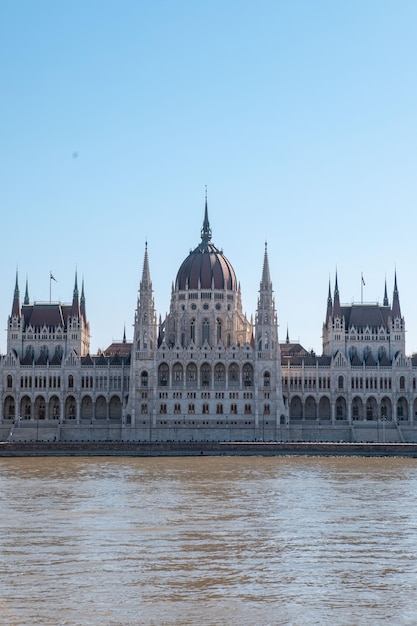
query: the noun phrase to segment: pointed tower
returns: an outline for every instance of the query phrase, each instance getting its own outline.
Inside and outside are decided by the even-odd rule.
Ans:
[[[270,274],[267,246],[265,242],[265,247],[262,274],[259,292],[255,326],[255,344],[258,351],[271,351],[275,350],[278,343],[277,336],[277,318]]]
[[[395,270],[394,283],[393,299],[392,308],[392,315],[394,319],[397,318],[401,318],[401,312],[399,298],[399,294],[397,284],[397,279],[396,272]]]
[[[386,277],[385,280],[384,291],[383,306],[389,306],[389,303],[387,293],[387,286]]]
[[[259,411],[258,420],[268,421],[267,415],[274,415],[277,427],[282,421],[286,421],[286,413],[282,391],[281,355],[278,337],[278,323],[272,284],[270,273],[267,243],[265,243],[263,264],[255,322],[255,350],[258,374],[259,396]]]
[[[134,347],[137,352],[148,352],[154,350],[156,346],[157,333],[156,316],[150,272],[147,245],[146,241],[142,273],[139,290],[134,325]]]
[[[78,289],[77,276],[77,272],[76,270],[75,277],[75,281],[73,293],[73,297],[71,311],[71,316],[75,318],[79,318],[80,316],[79,294]]]
[[[340,317],[341,317],[340,297],[339,295],[338,280],[337,271],[336,269],[335,284],[334,294],[333,313],[333,318]]]
[[[21,313],[20,294],[18,283],[18,272],[16,269],[16,276],[14,293],[11,316],[14,317],[20,318],[21,317]]]
[[[80,304],[78,285],[77,271],[76,270],[74,285],[72,303],[71,305],[67,322],[68,324],[68,351],[72,349],[80,356],[86,356],[90,350],[90,329],[89,324],[86,319],[85,310],[85,306],[84,287],[82,287],[82,298],[81,296],[82,307]]]
[[[139,288],[134,320],[134,329],[130,368],[130,384],[128,400],[124,413],[126,419],[134,426],[139,415],[152,415],[152,423],[155,424],[155,413],[156,391],[154,387],[155,365],[155,356],[158,350],[157,339],[157,319],[155,307],[149,266],[148,251],[146,241],[141,280]]]
[[[394,283],[393,299],[391,313],[391,327],[390,338],[391,336],[390,346],[391,358],[395,357],[400,352],[405,356],[405,321],[401,314],[399,295],[397,281],[396,271],[395,270]]]
[[[340,301],[337,270],[336,269],[333,303],[331,297],[330,280],[327,300],[326,319],[323,325],[323,332],[322,336],[323,348],[323,354],[327,356],[333,356],[339,351],[344,353],[346,349],[345,320]]]
[[[80,303],[80,312],[83,319],[84,323],[87,323],[86,310],[86,305],[84,291],[84,279],[83,277],[82,282],[81,296]]]
[[[26,284],[25,288],[24,305],[29,305],[30,301],[29,298],[28,283],[28,279],[26,276]]]
[[[8,353],[13,350],[17,352],[20,350],[21,344],[21,335],[24,324],[24,318],[22,315],[22,311],[20,301],[20,295],[18,283],[18,272],[16,269],[16,275],[14,293],[11,313],[8,319],[7,340],[7,351]]]

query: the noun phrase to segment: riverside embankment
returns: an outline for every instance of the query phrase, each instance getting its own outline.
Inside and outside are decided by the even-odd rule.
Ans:
[[[398,457],[417,458],[417,444],[381,443],[317,443],[299,442],[295,443],[255,442],[207,442],[203,443],[189,442],[142,443],[126,442],[59,442],[53,443],[37,442],[25,443],[1,442],[0,447],[0,457],[4,457],[101,456],[139,457],[208,456],[337,456],[384,457]]]

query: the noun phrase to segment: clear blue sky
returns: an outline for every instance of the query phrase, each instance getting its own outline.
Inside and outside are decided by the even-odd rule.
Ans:
[[[6,329],[18,266],[22,299],[27,275],[31,300],[49,300],[49,270],[59,281],[52,284],[52,300],[71,301],[76,267],[80,281],[83,276],[94,351],[122,338],[124,325],[130,341],[146,239],[158,314],[168,311],[171,286],[181,262],[200,239],[206,183],[213,240],[232,262],[241,285],[245,312],[255,313],[265,243],[267,239],[282,340],[289,326],[290,337],[319,352],[330,275],[333,288],[336,266],[342,302],[361,301],[361,271],[365,277],[364,301],[382,301],[385,276],[391,298],[396,267],[402,309],[408,330],[407,353],[417,350],[416,232],[417,228],[417,4],[414,0],[288,1],[107,1],[3,0],[0,5],[1,110],[0,191],[1,214],[0,317]],[[0,334],[0,352],[6,350],[6,332]]]

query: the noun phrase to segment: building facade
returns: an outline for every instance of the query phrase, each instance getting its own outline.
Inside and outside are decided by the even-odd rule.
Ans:
[[[266,245],[260,264],[260,281],[255,318],[248,319],[243,312],[240,286],[231,263],[213,242],[206,201],[200,242],[181,264],[172,287],[170,309],[164,320],[156,315],[148,253],[146,246],[134,320],[133,342],[115,342],[100,354],[90,355],[90,327],[87,319],[84,283],[79,294],[76,274],[71,304],[30,302],[27,282],[22,304],[17,274],[7,333],[7,352],[0,360],[1,426],[1,439],[33,439],[36,425],[36,438],[71,439],[112,439],[150,441],[179,440],[329,440],[414,441],[417,433],[417,359],[405,355],[405,322],[401,312],[396,274],[391,304],[385,287],[383,303],[341,305],[337,275],[332,295],[330,282],[323,328],[323,349],[320,357],[288,339],[279,343],[277,314]]]

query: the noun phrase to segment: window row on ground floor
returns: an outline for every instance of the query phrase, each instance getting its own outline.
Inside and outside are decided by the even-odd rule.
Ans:
[[[289,419],[329,419],[344,420],[348,419],[357,420],[393,419],[404,420],[408,420],[417,415],[417,398],[412,404],[404,397],[399,397],[398,400],[393,402],[390,397],[386,396],[379,400],[373,396],[364,399],[356,395],[349,404],[343,396],[337,398],[335,403],[332,405],[328,397],[323,397],[317,402],[313,396],[309,396],[304,399],[300,396],[294,395],[289,401]]]
[[[17,420],[44,419],[121,419],[122,415],[122,401],[119,396],[113,395],[109,400],[103,396],[99,396],[95,401],[89,396],[84,396],[78,404],[75,397],[70,394],[64,401],[55,395],[48,399],[39,394],[34,400],[25,394],[18,402],[12,395],[7,395],[3,404],[3,419]]]

